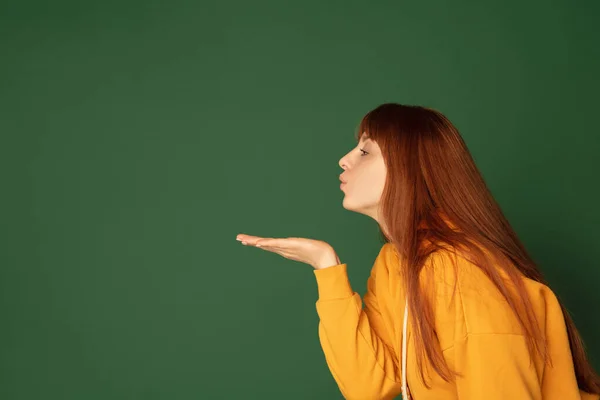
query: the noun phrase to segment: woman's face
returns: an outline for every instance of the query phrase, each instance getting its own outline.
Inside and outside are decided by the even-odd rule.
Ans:
[[[341,189],[345,194],[343,201],[343,207],[348,210],[358,212],[370,216],[381,223],[378,209],[386,178],[386,169],[383,157],[380,149],[376,142],[369,139],[367,135],[363,134],[360,141],[357,146],[340,159],[339,164],[344,171],[339,178],[346,183],[342,184]]]

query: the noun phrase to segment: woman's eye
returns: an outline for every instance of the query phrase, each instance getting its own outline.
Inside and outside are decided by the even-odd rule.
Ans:
[[[369,154],[369,153],[362,149],[358,149],[362,152],[364,153],[360,156],[364,155]]]

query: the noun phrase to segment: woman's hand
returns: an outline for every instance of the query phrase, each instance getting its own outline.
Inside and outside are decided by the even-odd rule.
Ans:
[[[317,269],[321,269],[340,264],[340,260],[332,247],[327,243],[323,241],[304,238],[291,237],[285,238],[266,238],[242,234],[239,234],[235,240],[241,241],[243,245],[248,245],[258,247],[265,250],[277,253],[286,258],[308,264]]]

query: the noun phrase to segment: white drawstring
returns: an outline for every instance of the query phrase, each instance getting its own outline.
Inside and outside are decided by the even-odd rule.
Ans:
[[[406,375],[407,370],[406,366],[407,362],[406,363],[407,355],[407,336],[408,314],[408,298],[406,298],[404,315],[402,343],[402,396],[404,400],[410,400],[410,395],[408,392],[407,382]]]

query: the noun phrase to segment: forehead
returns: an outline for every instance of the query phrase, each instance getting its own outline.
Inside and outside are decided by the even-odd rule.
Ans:
[[[372,141],[372,140],[367,133],[363,133],[360,137],[360,140],[361,142]]]

